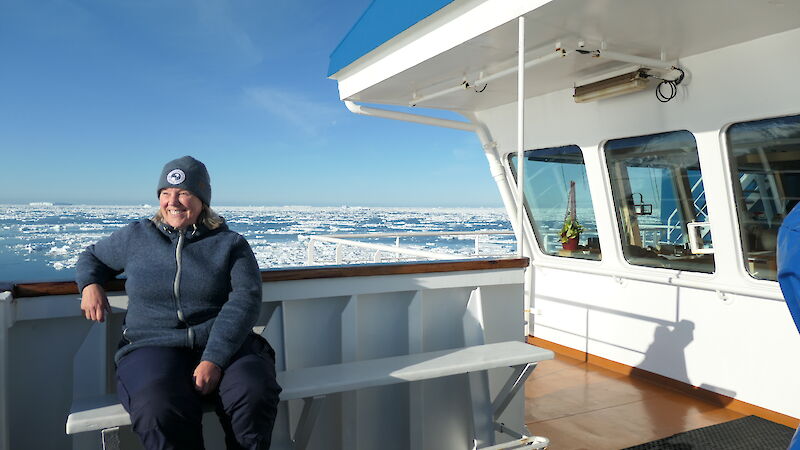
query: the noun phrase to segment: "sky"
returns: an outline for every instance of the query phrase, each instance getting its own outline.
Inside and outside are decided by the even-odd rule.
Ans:
[[[485,206],[502,206],[478,139],[473,133],[350,114],[339,99],[336,82],[327,78],[328,57],[367,7],[371,0],[322,1],[229,0],[2,0],[0,12],[0,204],[49,201],[82,204],[156,204],[155,186],[164,162],[188,154],[206,163],[212,177],[212,205]]]

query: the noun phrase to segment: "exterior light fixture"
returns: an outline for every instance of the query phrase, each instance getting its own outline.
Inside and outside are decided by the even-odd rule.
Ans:
[[[650,81],[647,68],[640,68],[633,71],[594,82],[578,86],[579,85],[575,85],[573,97],[576,103],[581,103],[604,99],[635,92],[643,90],[649,85]]]

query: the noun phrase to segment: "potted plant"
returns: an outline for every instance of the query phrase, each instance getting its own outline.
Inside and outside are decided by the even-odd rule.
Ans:
[[[568,214],[564,221],[564,223],[560,232],[560,241],[562,244],[562,248],[566,250],[577,250],[580,234],[585,228],[574,218]]]
[[[577,250],[580,233],[585,229],[581,226],[576,217],[577,211],[576,203],[575,182],[570,180],[567,209],[565,216],[564,223],[560,232],[560,241],[562,244],[562,248],[566,250]]]

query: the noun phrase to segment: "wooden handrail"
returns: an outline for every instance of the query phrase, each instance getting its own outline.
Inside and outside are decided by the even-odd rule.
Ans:
[[[12,294],[14,298],[35,297],[57,295],[64,295],[79,294],[77,284],[73,281],[63,281],[61,282],[43,282],[14,284],[12,288]],[[104,286],[107,292],[124,291],[125,280],[121,279],[115,279],[106,283]]]
[[[524,268],[528,266],[529,258],[497,258],[495,259],[479,259],[394,263],[369,264],[270,269],[261,271],[262,282],[270,282],[296,280],[369,276],[433,273],[518,268]],[[12,284],[11,289],[14,298],[34,297],[56,295],[75,295],[79,294],[77,284],[73,281],[45,282]],[[115,279],[105,284],[106,291],[111,292],[124,291],[125,280]]]

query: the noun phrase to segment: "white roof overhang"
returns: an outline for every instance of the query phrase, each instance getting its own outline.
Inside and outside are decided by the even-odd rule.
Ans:
[[[456,1],[411,27],[331,76],[339,82],[340,99],[351,99],[363,91],[435,57],[486,33],[548,2],[549,0],[463,0]]]
[[[512,70],[506,76],[495,79],[486,86],[474,85],[474,81],[516,66],[517,40],[517,16],[526,16],[526,61],[554,52],[557,45],[572,51],[583,41],[585,50],[600,49],[604,44],[609,51],[653,59],[672,61],[765,36],[800,27],[800,2],[792,0],[501,0],[457,0],[419,22],[332,75],[339,83],[340,99],[353,101],[407,106],[412,105],[463,111],[477,111],[516,100],[516,72]],[[549,60],[526,71],[526,98],[572,87],[577,82],[631,65],[611,59],[572,52],[565,57]],[[441,91],[451,91],[421,103],[417,100]],[[452,89],[465,81],[473,86],[469,89]]]

